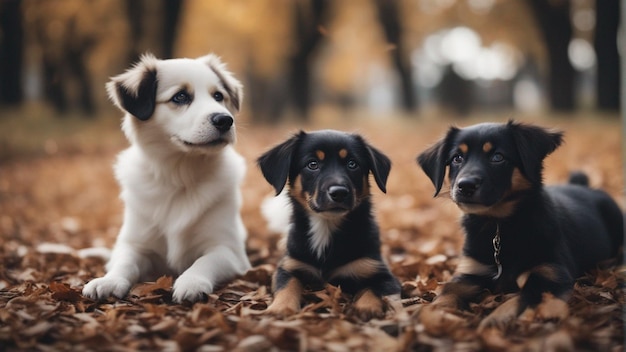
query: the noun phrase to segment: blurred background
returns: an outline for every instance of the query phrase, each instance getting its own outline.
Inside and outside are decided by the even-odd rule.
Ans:
[[[133,319],[144,314],[123,304],[104,312],[99,308],[72,318],[83,306],[61,303],[46,289],[54,281],[76,288],[104,272],[103,263],[66,254],[78,248],[112,246],[122,223],[123,207],[112,168],[117,153],[129,145],[120,129],[122,114],[106,99],[105,82],[124,71],[146,51],[160,58],[195,57],[213,52],[221,56],[244,86],[243,108],[237,119],[237,151],[247,159],[248,172],[242,187],[243,198],[242,217],[248,231],[247,251],[251,261],[264,274],[246,284],[246,291],[259,290],[252,297],[268,297],[269,274],[280,257],[279,235],[268,231],[258,207],[273,191],[254,163],[261,153],[299,129],[333,128],[359,132],[394,161],[385,193],[372,189],[383,242],[382,254],[401,281],[425,297],[433,297],[437,283],[447,281],[460,253],[463,238],[458,221],[461,212],[446,197],[432,198],[434,187],[415,162],[416,155],[438,139],[449,126],[513,118],[565,131],[566,143],[546,160],[545,181],[549,184],[566,181],[571,170],[581,170],[589,174],[591,186],[606,190],[626,209],[624,181],[625,125],[620,118],[620,83],[626,81],[618,50],[626,50],[626,35],[619,36],[620,15],[626,19],[626,0],[0,0],[0,264],[0,291],[11,292],[0,296],[0,340],[9,335],[19,341],[18,348],[66,349],[85,338],[100,344],[156,349],[162,339],[216,336],[205,323],[210,313],[184,313],[178,305],[159,305],[183,325],[150,335]],[[583,280],[570,321],[545,326],[558,332],[550,336],[531,319],[510,331],[516,344],[531,334],[539,340],[565,341],[560,333],[568,331],[582,350],[609,350],[623,343],[623,274],[600,275],[595,284]],[[224,315],[238,316],[232,320],[208,318],[230,326],[214,341],[236,341],[274,325],[250,323],[240,317],[244,305],[229,305]],[[422,341],[420,332],[402,328],[397,341]],[[366,334],[369,345],[373,330],[340,326],[340,334]],[[68,245],[60,255],[40,251],[40,243]],[[184,315],[201,317],[202,328],[181,319]],[[312,336],[329,325],[316,325],[303,336]],[[462,330],[462,349],[473,339]],[[291,326],[279,335],[296,339]],[[74,327],[84,324],[84,334]],[[228,286],[225,297],[235,292]]]
[[[251,123],[275,123],[283,121],[307,121],[321,117],[331,120],[345,117],[379,119],[398,116],[414,119],[446,117],[459,118],[490,112],[506,117],[514,117],[518,114],[593,114],[604,117],[619,117],[620,97],[620,62],[618,50],[619,1],[612,0],[251,0],[1,0],[0,8],[0,114],[5,115],[44,115],[59,118],[71,116],[87,119],[114,112],[103,89],[108,77],[121,73],[144,52],[150,52],[161,58],[201,56],[211,51],[219,54],[245,86],[243,117]]]

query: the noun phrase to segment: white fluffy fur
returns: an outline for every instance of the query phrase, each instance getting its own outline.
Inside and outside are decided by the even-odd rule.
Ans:
[[[283,234],[283,239],[285,241],[291,225],[290,223],[293,211],[287,188],[277,196],[266,197],[262,203],[261,208],[261,212],[267,223],[268,228],[271,232]],[[308,215],[310,226],[308,242],[311,249],[320,259],[323,256],[332,239],[332,234],[341,224],[343,216],[333,215],[327,215],[310,212]],[[278,247],[285,247],[281,243]]]
[[[332,234],[338,227],[342,221],[342,217],[326,217],[311,213],[309,216],[310,227],[309,236],[309,245],[312,251],[315,252],[318,258],[322,258],[324,255],[327,247],[329,246],[332,239]]]
[[[106,276],[91,281],[83,288],[83,294],[93,299],[103,299],[111,295],[123,298],[135,283],[145,280],[152,280],[162,275],[178,275],[173,288],[173,298],[175,302],[199,300],[205,294],[211,293],[217,284],[244,273],[250,266],[245,249],[246,231],[239,213],[242,201],[239,186],[245,174],[245,161],[232,147],[235,137],[234,125],[226,135],[222,135],[212,126],[209,116],[213,113],[235,114],[237,109],[233,101],[241,99],[241,86],[214,54],[196,59],[158,60],[151,56],[144,56],[138,64],[119,76],[113,78],[107,87],[112,101],[126,113],[122,128],[131,143],[129,148],[120,153],[115,168],[115,175],[122,189],[121,197],[124,202],[124,221],[108,263]],[[145,71],[151,69],[157,72],[156,106],[153,115],[147,121],[140,121],[125,110],[116,90],[116,85],[121,84],[132,92],[136,92]],[[176,106],[169,99],[184,86],[193,90],[193,102],[185,107]],[[222,92],[226,99],[220,103],[211,96],[215,90]],[[218,138],[224,138],[228,143],[215,146],[204,145]],[[227,95],[224,85],[228,85],[235,97]]]
[[[287,190],[287,186],[278,196],[273,196],[273,195],[265,197],[261,205],[261,212],[267,223],[267,227],[270,232],[281,234],[286,234],[289,230],[292,212],[290,201]]]

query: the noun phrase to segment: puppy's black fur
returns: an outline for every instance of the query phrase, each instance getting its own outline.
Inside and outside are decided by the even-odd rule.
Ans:
[[[341,287],[343,292],[355,295],[356,299],[354,307],[359,317],[366,319],[383,314],[382,296],[400,293],[400,285],[381,258],[379,230],[373,216],[369,190],[369,172],[373,174],[376,184],[384,193],[391,164],[387,157],[364,141],[359,135],[328,130],[308,133],[301,132],[262,155],[257,161],[263,174],[279,195],[286,183],[293,213],[287,240],[286,254],[279,264],[273,279],[274,300],[268,311],[284,315],[300,310],[300,297],[304,288],[321,289],[326,282]]]
[[[418,162],[436,187],[435,197],[441,191],[447,168],[449,172],[450,197],[464,213],[462,224],[466,234],[461,262],[452,280],[445,285],[438,300],[443,305],[462,307],[479,298],[484,289],[499,292],[520,291],[515,304],[509,306],[509,312],[498,312],[505,315],[520,314],[525,308],[535,306],[541,302],[544,293],[550,293],[559,299],[566,300],[573,287],[574,280],[606,259],[617,256],[623,241],[623,219],[619,207],[606,193],[588,188],[585,174],[573,175],[568,185],[544,187],[542,183],[543,159],[562,143],[562,133],[510,121],[505,124],[485,123],[461,129],[451,127],[444,138],[418,156]],[[489,323],[511,318],[494,316]],[[494,237],[499,237],[499,247],[494,244]],[[500,276],[496,256],[501,266]],[[501,248],[495,257],[496,247]]]

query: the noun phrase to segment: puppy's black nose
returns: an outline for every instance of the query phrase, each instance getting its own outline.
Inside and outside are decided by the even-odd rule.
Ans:
[[[339,185],[334,185],[329,187],[328,192],[329,195],[331,199],[335,202],[341,202],[345,200],[350,193],[350,191],[347,187]]]
[[[211,116],[211,122],[220,132],[224,132],[229,130],[233,124],[234,121],[232,117],[226,114],[216,114]]]
[[[462,195],[467,197],[472,196],[475,192],[481,185],[482,181],[479,177],[469,176],[471,177],[466,177],[460,178],[457,182],[457,186],[459,191]]]

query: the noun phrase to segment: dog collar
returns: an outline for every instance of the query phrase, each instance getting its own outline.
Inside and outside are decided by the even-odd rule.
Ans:
[[[502,266],[500,261],[501,239],[500,233],[499,224],[496,224],[496,232],[492,241],[494,252],[493,257],[494,255],[494,259],[497,269],[497,273],[493,276],[492,280],[498,280],[502,273]]]

